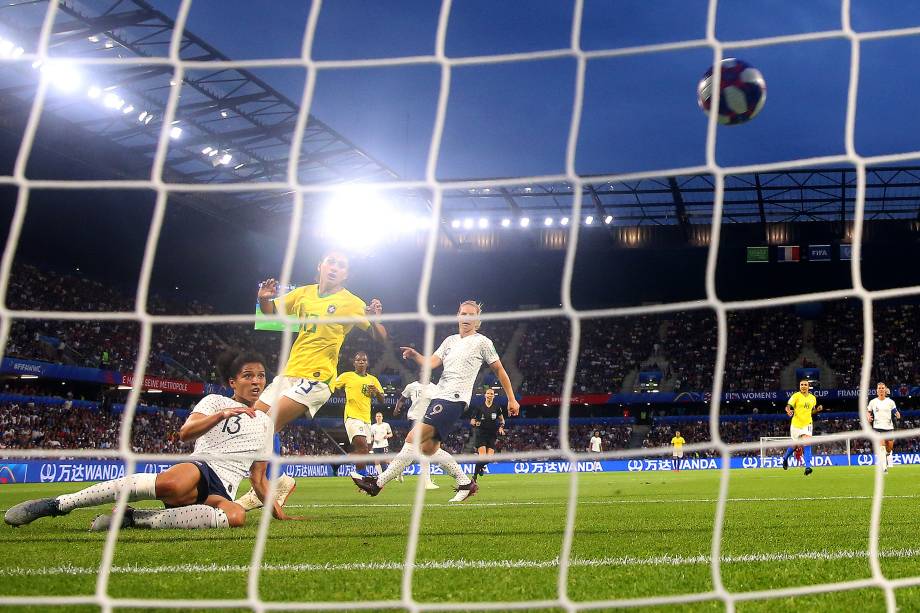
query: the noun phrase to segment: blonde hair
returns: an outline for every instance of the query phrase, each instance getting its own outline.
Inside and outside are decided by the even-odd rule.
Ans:
[[[481,315],[483,310],[483,305],[475,300],[465,300],[459,305],[458,310],[458,315],[460,310],[463,306],[467,305],[475,307],[477,310],[477,315]],[[474,329],[478,331],[481,326],[481,321],[476,320],[474,325]]]

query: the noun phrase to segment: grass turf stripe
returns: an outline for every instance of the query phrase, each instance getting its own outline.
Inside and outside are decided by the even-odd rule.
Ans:
[[[828,561],[857,559],[868,559],[869,553],[864,550],[820,550],[818,551],[762,553],[721,556],[721,564],[791,562],[805,560]],[[666,566],[675,566],[709,564],[712,558],[708,555],[702,554],[694,556],[630,556],[595,558],[573,558],[569,565],[579,567]],[[540,561],[524,559],[512,560],[470,560],[464,559],[417,562],[414,568],[418,570],[509,569],[532,569],[553,568],[559,565],[558,558]],[[405,567],[402,562],[368,562],[364,563],[284,564],[262,564],[262,572],[367,571],[401,571]],[[122,574],[219,573],[245,573],[249,571],[249,565],[187,564],[152,566],[112,566],[112,573]],[[98,567],[66,565],[30,568],[18,567],[0,568],[0,576],[11,577],[72,575],[92,575],[98,572]],[[879,557],[907,559],[920,557],[920,548],[880,550]]]

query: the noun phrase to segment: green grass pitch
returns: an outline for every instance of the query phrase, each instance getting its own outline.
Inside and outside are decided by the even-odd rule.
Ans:
[[[703,593],[713,589],[710,556],[720,472],[713,472],[580,474],[578,506],[568,583],[569,596],[576,601]],[[438,477],[443,489],[427,494],[411,595],[420,602],[537,600],[556,598],[570,475],[486,475],[479,495],[460,505],[448,505],[449,478]],[[722,579],[727,590],[741,592],[870,578],[868,554],[873,467],[821,468],[807,478],[798,470],[735,470],[731,473],[722,544]],[[262,599],[288,601],[398,600],[415,480],[390,484],[377,499],[360,495],[347,478],[302,479],[289,501],[290,512],[307,516],[304,522],[272,522],[259,586]],[[246,575],[259,518],[257,510],[243,529],[216,531],[124,531],[119,537],[108,593],[115,598],[245,599]],[[18,529],[0,526],[0,595],[93,595],[105,535],[86,532],[98,509],[84,509],[60,518],[46,518]],[[920,512],[920,467],[895,467],[886,477],[880,542],[882,570],[889,579],[920,575]],[[801,597],[739,602],[738,611],[817,610],[884,611],[884,592],[870,588]],[[18,485],[0,487],[0,509],[23,500],[77,490],[73,484]],[[920,587],[896,591],[900,610],[920,610]],[[721,601],[707,600],[683,608],[692,611],[724,611]],[[62,607],[31,610],[90,610],[94,607]]]

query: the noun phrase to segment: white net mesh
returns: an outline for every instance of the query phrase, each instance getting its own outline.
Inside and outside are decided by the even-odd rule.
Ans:
[[[419,603],[413,596],[413,579],[421,529],[424,491],[419,482],[410,523],[399,596],[379,601],[337,602],[266,602],[258,587],[271,520],[267,512],[262,517],[248,573],[248,597],[239,600],[129,599],[112,597],[108,588],[119,531],[111,530],[106,541],[94,595],[66,597],[25,596],[0,598],[3,605],[98,605],[106,612],[116,607],[244,607],[259,611],[273,609],[314,609],[499,610],[559,607],[569,611],[607,607],[660,605],[717,600],[730,612],[739,602],[873,587],[884,590],[887,611],[896,611],[895,589],[920,584],[920,577],[889,580],[879,565],[879,533],[884,485],[880,466],[876,469],[869,527],[871,578],[764,591],[732,592],[723,583],[723,530],[729,487],[729,459],[733,452],[760,452],[762,443],[726,444],[720,436],[719,420],[727,346],[727,312],[736,309],[750,309],[848,297],[862,300],[864,339],[859,405],[866,406],[873,351],[873,301],[918,294],[920,287],[867,292],[862,280],[860,264],[866,185],[866,165],[915,160],[920,151],[872,157],[860,156],[853,145],[861,43],[871,39],[918,35],[920,28],[859,33],[850,26],[850,1],[841,1],[839,30],[763,39],[730,41],[733,49],[833,38],[846,39],[851,46],[844,154],[737,167],[721,167],[716,161],[716,115],[709,118],[705,165],[591,178],[595,182],[706,172],[715,179],[712,233],[706,267],[706,300],[641,307],[579,311],[573,306],[571,288],[580,224],[569,225],[561,308],[485,315],[485,321],[562,316],[570,322],[570,344],[560,410],[558,456],[572,462],[562,545],[558,558],[557,597],[546,600],[445,603]],[[158,195],[144,253],[134,313],[59,312],[53,317],[64,320],[124,320],[140,322],[141,332],[134,383],[121,424],[120,448],[112,450],[72,450],[67,457],[123,458],[128,473],[147,456],[131,451],[131,430],[155,324],[222,323],[253,322],[252,316],[159,316],[146,311],[150,277],[170,193],[284,189],[293,191],[293,209],[281,278],[282,286],[290,281],[304,210],[304,194],[325,192],[330,188],[300,182],[296,167],[320,69],[436,63],[442,77],[424,181],[396,181],[377,185],[382,189],[428,188],[432,195],[432,220],[442,218],[442,194],[449,189],[517,186],[545,182],[566,182],[573,187],[572,219],[580,218],[585,180],[576,173],[575,159],[584,94],[586,65],[592,59],[696,48],[711,49],[714,66],[720,64],[726,44],[715,37],[717,0],[710,1],[705,39],[632,48],[585,52],[579,46],[584,2],[575,0],[570,48],[543,52],[451,59],[444,52],[452,1],[445,0],[440,7],[435,52],[432,56],[360,61],[313,61],[313,43],[323,2],[312,2],[300,58],[233,62],[181,60],[179,44],[193,1],[181,0],[167,58],[67,59],[71,64],[128,64],[169,66],[172,81],[150,179],[97,181],[30,180],[25,174],[49,87],[49,77],[42,76],[29,115],[12,176],[0,177],[0,183],[18,188],[16,207],[0,270],[0,294],[6,295],[16,250],[33,189],[83,190],[151,189]],[[723,458],[709,561],[713,588],[708,591],[665,596],[597,601],[574,601],[570,596],[570,573],[580,478],[574,467],[586,454],[570,447],[569,416],[583,319],[710,309],[718,316],[718,346],[709,423],[711,442],[686,445],[688,451],[716,448]],[[852,289],[740,302],[724,302],[716,293],[716,273],[726,174],[845,163],[856,168],[856,206],[851,267]],[[437,181],[436,174],[454,67],[548,58],[573,58],[577,64],[572,113],[567,142],[565,174],[487,181]],[[308,71],[291,144],[286,181],[226,185],[164,182],[163,169],[183,79],[188,70],[238,67],[301,67]],[[435,348],[434,325],[455,319],[431,314],[428,304],[438,240],[437,231],[428,235],[416,313],[382,317],[381,322],[419,319],[425,323],[425,353]],[[59,5],[52,1],[46,12],[36,53],[24,53],[17,61],[54,62],[48,47]],[[48,316],[38,311],[13,310],[3,306],[0,345],[5,347],[13,321]],[[47,450],[5,450],[9,456],[29,458],[61,455]],[[592,458],[629,458],[647,454],[650,450],[608,451]],[[879,438],[862,417],[863,436],[878,443]],[[117,507],[115,525],[119,523],[128,498],[124,491]],[[323,462],[327,457],[284,458],[289,462]],[[509,459],[531,459],[545,453],[514,453]],[[825,436],[825,441],[850,440],[851,434]],[[286,355],[291,341],[288,331],[281,352]],[[155,460],[180,460],[183,456],[156,456]],[[901,431],[894,438],[911,437],[911,431]]]

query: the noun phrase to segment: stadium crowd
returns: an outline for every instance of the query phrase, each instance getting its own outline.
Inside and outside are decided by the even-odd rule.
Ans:
[[[630,373],[643,369],[662,369],[662,390],[705,391],[711,387],[716,348],[716,327],[714,313],[705,309],[673,313],[583,320],[574,393],[633,392],[623,387]],[[862,351],[862,319],[859,301],[842,300],[824,304],[806,336],[802,319],[790,308],[731,311],[728,317],[728,344],[724,389],[778,390],[783,369],[797,361],[804,345],[812,346],[832,367],[838,389],[858,386]],[[48,319],[14,320],[4,355],[127,372],[134,371],[140,326],[134,321],[58,320],[51,315]],[[226,347],[251,347],[264,355],[271,370],[278,362],[281,335],[255,331],[248,325],[206,324],[155,325],[147,374],[173,378],[215,382],[214,357]],[[569,347],[569,324],[563,317],[540,321],[531,320],[486,322],[484,331],[492,338],[507,367],[518,374],[521,396],[561,394]],[[79,274],[60,274],[21,264],[13,269],[8,295],[10,308],[48,311],[129,312],[134,310],[134,297]],[[877,304],[874,313],[876,349],[873,378],[883,378],[891,386],[920,384],[920,307],[914,303],[893,301]],[[348,335],[340,355],[339,370],[349,370],[355,351],[367,351],[373,373],[390,376],[397,388],[418,376],[399,358],[399,345],[423,346],[423,325],[400,321],[389,324],[391,340],[383,348],[360,334]],[[148,309],[154,313],[180,313],[205,316],[215,312],[212,306],[193,301],[182,305],[153,295]],[[452,325],[437,325],[436,341],[454,332]],[[518,341],[512,346],[516,330]]]

